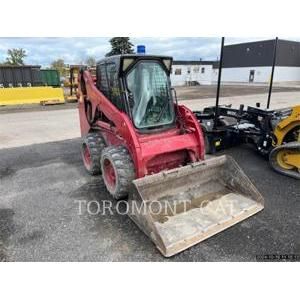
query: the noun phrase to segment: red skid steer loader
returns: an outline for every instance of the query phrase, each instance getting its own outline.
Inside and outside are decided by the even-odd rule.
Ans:
[[[97,79],[95,83],[88,70],[81,70],[79,77],[79,108],[81,132],[83,140],[82,147],[82,156],[85,167],[91,175],[101,174],[108,192],[117,200],[128,197],[129,217],[151,238],[163,255],[171,256],[245,219],[263,209],[263,198],[232,158],[226,155],[204,160],[205,145],[202,131],[194,114],[187,108],[178,104],[175,91],[170,86],[170,76],[172,61],[171,57],[143,55],[120,55],[106,58],[97,64],[96,73]]]

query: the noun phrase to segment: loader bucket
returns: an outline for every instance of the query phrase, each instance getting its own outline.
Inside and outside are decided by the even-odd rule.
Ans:
[[[264,201],[261,195],[232,158],[224,155],[179,168],[134,180],[131,189],[128,200],[130,218],[134,221],[145,234],[149,236],[163,255],[167,257],[174,255],[214,235],[262,210],[264,206]]]

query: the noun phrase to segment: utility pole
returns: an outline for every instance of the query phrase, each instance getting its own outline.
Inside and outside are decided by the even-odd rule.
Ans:
[[[267,105],[267,109],[269,109],[270,105],[272,91],[273,83],[274,72],[276,63],[277,47],[278,41],[278,37],[276,37],[274,46],[273,57],[272,67],[270,83],[269,87],[268,100]]]
[[[225,37],[222,37],[221,45],[220,56],[219,66],[218,77],[217,90],[216,97],[215,112],[214,129],[216,129],[218,120],[219,112],[219,98],[220,94],[221,78],[222,69],[223,61],[223,51],[225,39]]]

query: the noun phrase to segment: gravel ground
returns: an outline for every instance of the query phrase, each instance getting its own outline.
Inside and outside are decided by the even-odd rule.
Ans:
[[[268,163],[251,149],[245,146],[225,151],[235,158],[265,198],[265,209],[256,215],[169,259],[163,258],[150,240],[145,236],[126,215],[90,215],[85,212],[78,214],[78,200],[94,200],[100,202],[110,198],[104,187],[101,177],[90,177],[84,170],[79,153],[80,139],[71,140],[0,150],[0,260],[5,261],[256,261],[256,255],[273,254],[300,254],[300,196],[299,181],[279,175],[270,170]]]

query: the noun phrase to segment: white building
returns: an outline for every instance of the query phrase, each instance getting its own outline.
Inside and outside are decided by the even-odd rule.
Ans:
[[[213,76],[213,61],[202,61],[173,61],[171,75],[171,82],[173,86],[196,85],[208,85],[212,84]]]
[[[270,81],[274,50],[275,40],[267,40],[261,41],[240,44],[228,45],[224,47],[223,59],[222,78],[223,83],[229,82],[246,83],[267,83]],[[274,75],[274,82],[283,82],[300,81],[300,42],[282,40],[278,40],[275,70]],[[218,75],[218,67],[215,63],[212,77],[213,77],[212,81],[216,82]]]

